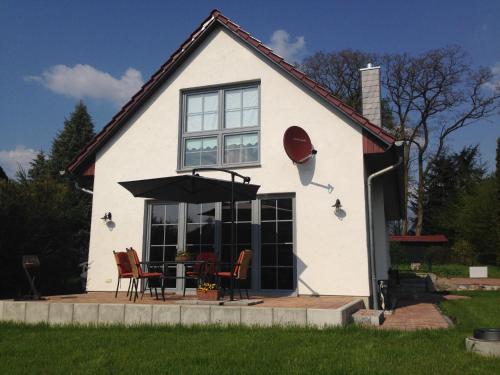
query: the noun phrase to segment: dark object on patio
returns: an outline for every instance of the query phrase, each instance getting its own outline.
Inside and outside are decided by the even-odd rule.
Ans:
[[[151,280],[159,282],[154,287],[156,298],[158,298],[157,287],[161,285],[161,282],[163,278],[163,273],[159,272],[145,272],[142,270],[140,262],[136,251],[132,248],[126,250],[128,255],[132,271],[133,276],[132,283],[132,288],[129,299],[132,300],[132,294],[134,294],[134,303],[138,296],[138,290],[139,280],[144,280],[145,282],[141,295],[141,299],[143,298],[145,290],[149,288],[152,297]],[[162,297],[165,301],[164,293],[162,287]],[[134,286],[135,288],[135,295],[134,292]]]
[[[216,269],[217,255],[213,252],[201,252],[196,256],[196,261],[204,261],[207,263],[197,263],[192,266],[192,270],[186,270],[183,291],[183,296],[185,296],[187,280],[196,280],[198,285],[202,281],[211,276],[215,275]]]
[[[242,250],[239,255],[238,259],[233,272],[227,272],[223,271],[221,272],[217,272],[216,275],[219,279],[229,279],[236,280],[236,285],[239,291],[240,298],[242,298],[241,287],[241,281],[245,281],[245,288],[247,299],[249,298],[248,290],[247,286],[248,270],[251,262],[252,254],[252,250]],[[225,288],[223,288],[223,296],[225,293]]]
[[[473,337],[476,339],[487,341],[500,341],[500,328],[479,328],[474,330]]]
[[[119,287],[122,279],[129,279],[129,284],[126,295],[129,296],[130,291],[133,277],[132,269],[128,255],[126,252],[117,252],[113,251],[114,256],[118,271],[118,277],[117,286],[115,294],[115,298],[117,298]]]
[[[36,288],[35,283],[35,277],[34,273],[40,266],[40,262],[38,256],[34,255],[26,255],[22,257],[22,265],[30,286],[30,290],[29,294],[18,299],[23,300],[41,300],[40,294]]]
[[[235,201],[255,200],[260,185],[250,185],[250,177],[245,176],[233,171],[221,168],[207,168],[197,168],[192,170],[192,175],[185,175],[143,180],[123,182],[118,183],[128,190],[136,197],[150,198],[160,200],[194,203],[231,202],[231,240],[230,263],[234,265],[234,256],[236,252],[235,245],[236,234],[235,233]],[[202,177],[197,173],[203,171],[214,171],[227,173],[231,175],[231,181]],[[234,280],[230,277],[230,297],[233,301]],[[242,178],[243,183],[234,181],[236,177]]]

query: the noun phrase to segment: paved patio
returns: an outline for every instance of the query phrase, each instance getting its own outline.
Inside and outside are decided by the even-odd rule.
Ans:
[[[464,299],[470,298],[464,296],[452,295],[426,294],[416,299],[410,300],[410,299],[399,301],[397,307],[391,315],[386,315],[384,323],[379,327],[382,329],[399,329],[406,330],[429,329],[444,329],[450,327],[450,322],[440,311],[435,304],[443,300]]]
[[[259,296],[251,295],[251,299],[260,299],[264,301],[254,306],[261,307],[305,308],[328,309],[336,309],[354,300],[354,297],[334,296],[283,296],[279,297],[271,296]],[[55,303],[95,303],[118,304],[132,304],[135,302],[129,300],[125,292],[119,292],[117,299],[114,292],[90,292],[83,294],[59,295],[46,297],[46,302]],[[138,299],[135,304],[174,304],[180,300],[186,299],[189,300],[195,300],[197,296],[191,295],[186,295],[186,297],[174,294],[166,293],[165,298],[165,303],[159,296],[159,300],[145,293],[143,300]]]
[[[90,292],[83,294],[61,295],[46,297],[45,301],[33,302],[22,302],[0,301],[0,320],[12,320],[29,322],[86,323],[144,323],[191,324],[224,323],[252,325],[310,325],[318,327],[348,324],[352,320],[351,315],[358,310],[365,307],[362,301],[353,297],[333,296],[283,296],[279,297],[265,296],[251,296],[264,302],[253,306],[232,307],[228,306],[193,306],[176,304],[181,300],[197,300],[195,295],[182,296],[173,294],[166,294],[166,301],[156,299],[148,294],[134,303],[121,291],[116,299],[113,292]],[[429,329],[444,329],[450,326],[449,321],[439,310],[435,304],[446,299],[469,298],[462,296],[425,293],[416,299],[401,299],[397,307],[391,315],[387,315],[380,329],[397,329],[406,330]]]
[[[184,298],[171,294],[167,295],[167,301],[157,300],[148,295],[137,303],[130,302],[123,292],[115,300],[113,292],[95,292],[83,294],[52,296],[43,301],[22,301],[0,300],[0,320],[30,323],[67,324],[89,324],[93,325],[110,324],[123,324],[128,325],[141,324],[176,325],[211,324],[256,326],[308,326],[322,328],[350,324],[352,314],[365,306],[362,299],[349,297],[257,297],[264,302],[254,306],[247,306],[245,302],[237,305],[175,304]],[[196,300],[195,296],[188,296],[187,300]]]

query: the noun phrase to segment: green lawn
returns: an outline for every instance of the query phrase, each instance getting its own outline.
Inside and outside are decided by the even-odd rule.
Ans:
[[[432,264],[432,272],[441,277],[469,277],[469,266],[458,264]],[[500,267],[496,266],[488,266],[488,278],[500,278]],[[410,271],[410,264],[398,264],[393,266],[393,268],[402,271]],[[429,272],[429,268],[426,263],[422,263],[420,270],[422,272]]]
[[[500,326],[500,292],[468,292],[472,299],[466,300],[446,301],[440,307],[458,323],[455,328],[447,330],[407,332],[378,330],[354,327],[324,330],[300,329],[244,329],[233,327],[228,328],[138,327],[131,328],[115,327],[103,328],[28,326],[9,324],[0,324],[0,374],[23,373],[27,374],[82,373],[108,374],[131,373],[137,374],[160,373],[183,374],[268,374],[272,373],[307,374],[495,374],[500,367],[500,359],[488,359],[464,351],[464,339],[475,326]]]

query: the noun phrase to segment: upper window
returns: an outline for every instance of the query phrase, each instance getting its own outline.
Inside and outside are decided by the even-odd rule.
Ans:
[[[218,92],[212,92],[210,93],[187,95],[187,107],[186,128],[186,132],[191,132],[216,130],[218,126]]]
[[[180,158],[179,165],[181,169],[203,166],[225,166],[254,165],[259,163],[260,157],[260,110],[259,85],[244,85],[246,86],[215,89],[205,91],[187,92],[183,94],[183,110],[180,145]]]
[[[257,87],[253,87],[249,88],[230,90],[225,91],[225,122],[224,124],[225,128],[236,128],[258,126],[259,124],[259,104],[258,91]]]

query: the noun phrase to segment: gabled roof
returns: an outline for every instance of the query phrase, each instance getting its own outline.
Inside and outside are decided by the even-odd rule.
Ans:
[[[94,160],[92,158],[95,154],[104,144],[125,122],[140,106],[173,72],[205,38],[215,27],[221,26],[230,32],[255,51],[259,53],[269,61],[330,104],[362,127],[366,136],[364,140],[364,147],[368,141],[375,152],[383,151],[386,147],[394,142],[395,138],[380,127],[372,123],[336,97],[327,89],[308,77],[302,72],[273,52],[261,42],[253,37],[234,22],[225,17],[219,10],[215,9],[160,68],[122,108],[112,119],[81,151],[67,167],[70,172],[84,172]]]

